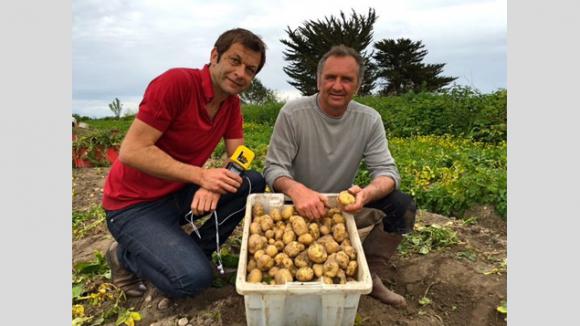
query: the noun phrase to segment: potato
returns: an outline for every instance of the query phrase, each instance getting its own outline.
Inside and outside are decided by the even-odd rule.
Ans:
[[[270,245],[268,245],[265,250],[265,253],[271,257],[275,257],[278,252],[278,250],[276,246],[272,244]],[[344,254],[345,256],[347,255],[345,254]],[[347,258],[348,260],[348,255]],[[271,240],[273,240],[272,238]]]
[[[285,246],[284,242],[280,240],[276,240],[274,243],[274,245],[278,251],[284,250],[283,249]]]
[[[340,214],[341,212],[339,208],[333,208],[329,209],[326,215],[326,217],[333,218],[331,217],[335,214]]]
[[[349,262],[346,269],[346,275],[351,276],[355,276],[357,273],[358,265],[357,261],[353,260]]]
[[[341,191],[338,196],[338,199],[339,203],[345,206],[348,205],[355,203],[356,201],[355,197],[349,192],[345,190],[346,191]]]
[[[249,273],[247,278],[247,282],[252,283],[258,283],[262,281],[262,271],[258,270],[260,269],[253,268]]]
[[[331,235],[326,235],[318,239],[318,242],[322,244],[325,247],[327,254],[332,254],[338,251],[339,249],[339,245],[334,239]]]
[[[250,225],[250,234],[261,234],[262,232],[260,224],[256,222],[252,222]]]
[[[332,218],[326,217],[324,218],[322,218],[321,223],[323,225],[327,227],[329,228],[327,229],[330,229],[332,225]]]
[[[279,265],[289,270],[291,270],[295,269],[294,263],[292,259],[290,257],[286,256],[287,257],[284,257]]]
[[[268,240],[267,244],[269,245],[273,245],[275,242],[275,240],[271,238],[269,239]]]
[[[257,250],[254,254],[254,256],[253,256],[256,261],[258,261],[259,258],[263,255],[265,255],[265,250],[263,249],[259,249],[261,250]]]
[[[342,269],[346,269],[350,260],[349,256],[344,252],[342,251],[338,251],[336,254],[336,261],[340,268]]]
[[[323,245],[315,242],[310,245],[307,251],[309,259],[313,262],[316,263],[321,263],[325,262],[327,258],[327,254],[326,250]]]
[[[281,252],[279,252],[274,258],[275,264],[278,265],[282,265],[282,263],[283,259],[288,258],[289,258],[285,253]]]
[[[332,226],[332,231],[334,239],[338,242],[342,242],[346,237],[347,231],[346,233],[346,228],[344,224],[340,223],[341,224],[336,224]]]
[[[262,221],[260,223],[261,228],[264,232],[273,228],[274,222],[270,216],[269,215],[265,215],[262,217]]]
[[[291,205],[284,207],[281,212],[281,215],[284,220],[288,220],[293,214],[294,216],[294,207]]]
[[[334,214],[332,217],[332,223],[333,225],[338,224],[345,224],[346,222],[346,221],[345,217],[341,214]]]
[[[311,267],[302,267],[298,269],[296,273],[296,279],[300,281],[310,281],[313,279],[314,273]]]
[[[339,269],[335,278],[337,279],[337,282],[335,283],[342,284],[346,284],[346,276],[344,271],[345,270]]]
[[[287,269],[283,268],[278,270],[274,277],[275,283],[281,285],[279,284],[284,284],[287,282],[292,282],[293,280],[293,278],[291,272]]]
[[[273,267],[268,271],[268,275],[273,278],[279,269],[279,267],[275,266]]]
[[[313,264],[312,268],[316,277],[318,277],[318,278],[322,276],[324,272],[322,264]]]
[[[255,203],[252,208],[252,213],[254,217],[264,215],[265,213],[264,206],[260,203]]]
[[[305,233],[301,235],[300,235],[298,239],[298,241],[306,246],[310,245],[314,240],[313,236],[309,233]]]
[[[256,262],[254,258],[250,258],[247,264],[247,271],[251,271],[251,270],[256,268],[257,266]]]
[[[299,255],[294,258],[294,265],[299,268],[310,266],[311,263],[308,257],[308,254],[306,250],[303,250]]]
[[[296,238],[296,237],[295,233],[291,230],[290,231],[286,231],[283,233],[282,240],[286,245],[295,240]]]
[[[274,262],[273,258],[268,255],[264,254],[257,259],[257,268],[263,271],[266,271],[273,267],[274,263]]]
[[[277,240],[282,240],[282,239],[284,232],[284,227],[277,227],[274,232],[274,238]]]
[[[351,242],[348,237],[346,238],[345,238],[341,244],[341,246],[352,246]],[[348,235],[348,232],[347,233]]]
[[[308,233],[308,227],[305,221],[302,217],[298,216],[296,216],[296,218],[291,222],[294,233],[298,236]]]
[[[287,224],[283,221],[277,221],[279,222],[275,222],[277,223],[275,224],[277,228],[282,230],[283,232],[286,225]]]
[[[292,226],[291,222],[287,222],[284,229],[284,232],[290,232],[288,231],[294,232],[292,228]]]
[[[304,245],[296,241],[292,241],[286,245],[284,249],[284,252],[291,258],[293,258],[297,256],[305,247]]]
[[[323,283],[328,284],[334,284],[333,279],[329,277],[325,276],[323,278]]]
[[[335,277],[340,269],[337,263],[335,258],[336,254],[331,254],[327,259],[323,266],[324,271],[324,275],[330,277]]]
[[[274,230],[273,229],[269,229],[264,232],[264,236],[268,239],[273,239],[275,234]]]
[[[345,239],[341,245],[342,251],[343,251],[348,255],[350,260],[355,260],[357,256],[354,247],[353,247],[349,245],[344,245]]]
[[[282,220],[282,217],[279,208],[272,208],[269,213],[269,214],[273,220],[273,221],[277,222]]]
[[[328,226],[324,225],[321,225],[319,228],[321,236],[322,235],[328,235],[331,231],[331,230]]]
[[[313,240],[317,240],[320,236],[320,232],[319,225],[316,223],[311,223],[308,225],[309,233],[312,235],[313,239]]]
[[[261,249],[265,247],[265,242],[261,236],[257,234],[253,234],[249,236],[248,245],[248,249],[251,254],[255,253],[256,251]]]

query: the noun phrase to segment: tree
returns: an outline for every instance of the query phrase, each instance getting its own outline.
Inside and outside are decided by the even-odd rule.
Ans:
[[[284,59],[291,63],[283,68],[284,72],[292,79],[287,81],[304,95],[311,95],[317,92],[316,79],[317,64],[320,59],[332,46],[343,44],[359,51],[363,59],[366,70],[359,92],[360,95],[368,95],[374,87],[374,65],[371,61],[373,52],[367,54],[365,50],[371,42],[373,35],[373,26],[377,18],[374,9],[370,8],[366,17],[358,14],[353,10],[349,20],[341,10],[339,18],[332,16],[323,20],[307,20],[303,25],[294,30],[288,27],[286,31],[289,39],[279,40],[289,48],[283,51]]]
[[[109,107],[110,109],[114,114],[117,119],[120,117],[122,109],[122,104],[121,104],[119,99],[117,98],[115,98],[113,102],[109,104]]]
[[[257,104],[262,104],[268,102],[273,102],[277,100],[275,96],[274,91],[265,87],[258,78],[254,78],[250,87],[246,90],[240,94],[241,99],[244,103]]]
[[[441,89],[458,78],[452,77],[439,76],[442,72],[445,64],[426,64],[422,62],[428,52],[424,47],[421,41],[412,42],[410,39],[400,38],[396,40],[390,39],[384,39],[374,44],[376,51],[373,56],[377,66],[376,77],[382,78],[380,93],[382,95],[398,95],[412,90],[416,92],[425,91],[436,91]]]

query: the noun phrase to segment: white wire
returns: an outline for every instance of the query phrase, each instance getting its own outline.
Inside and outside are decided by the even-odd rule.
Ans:
[[[215,222],[216,226],[216,250],[218,258],[218,265],[217,267],[220,273],[224,275],[224,270],[222,262],[219,241],[219,226],[229,219],[232,216],[241,211],[245,209],[245,204],[242,208],[228,215],[220,224],[217,213],[217,209],[212,211],[211,213],[214,217]],[[189,221],[200,240],[201,236],[197,228],[193,222],[193,217],[191,209],[185,216],[186,221]],[[248,181],[249,188],[248,195],[251,194],[252,187],[250,179],[246,176],[243,177]],[[189,215],[190,219],[187,219]]]

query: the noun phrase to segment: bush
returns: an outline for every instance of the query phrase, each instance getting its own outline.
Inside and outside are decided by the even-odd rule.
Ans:
[[[468,87],[457,86],[440,94],[434,93],[416,93],[410,92],[402,96],[382,97],[373,96],[356,98],[359,102],[374,108],[381,114],[387,133],[389,137],[408,137],[420,135],[450,135],[460,137],[466,137],[473,140],[496,143],[506,140],[507,132],[507,90],[502,90],[489,94],[482,94]]]

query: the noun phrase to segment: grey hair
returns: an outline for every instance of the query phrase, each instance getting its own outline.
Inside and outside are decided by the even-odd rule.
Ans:
[[[364,76],[365,68],[362,57],[359,52],[352,48],[343,44],[332,46],[330,50],[324,54],[322,58],[319,60],[317,68],[317,80],[320,80],[322,70],[325,63],[328,58],[332,56],[339,57],[345,57],[349,56],[354,58],[359,68],[358,75],[358,81],[359,87],[362,83],[362,80]]]

